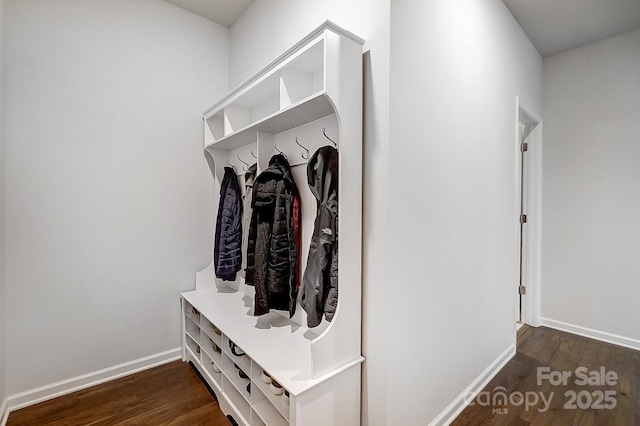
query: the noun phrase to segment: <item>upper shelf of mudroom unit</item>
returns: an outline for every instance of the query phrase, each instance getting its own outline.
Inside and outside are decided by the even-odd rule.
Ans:
[[[213,120],[209,119],[206,120],[207,126],[214,136],[213,141],[209,139],[206,144],[206,148],[212,148],[229,150],[243,146],[256,141],[256,132],[279,133],[334,113],[333,107],[324,93],[320,92],[312,95],[298,102],[260,119],[254,122],[249,122],[236,131],[231,132],[226,135],[221,135],[217,140],[215,137],[216,129],[211,127],[220,125],[218,123],[230,120],[230,118],[213,116]]]
[[[328,115],[335,112],[327,93],[327,78],[337,78],[327,73],[328,44],[327,39],[329,30],[344,35],[363,43],[362,39],[327,21],[312,33],[280,56],[242,84],[202,115],[205,121],[205,148],[230,150],[254,142],[256,132],[279,133]]]

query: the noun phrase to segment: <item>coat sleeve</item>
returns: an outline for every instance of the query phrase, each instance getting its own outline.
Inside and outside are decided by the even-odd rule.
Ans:
[[[257,224],[257,211],[252,208],[251,213],[251,218],[249,224],[249,228],[247,238],[246,263],[245,280],[245,284],[250,285],[255,285],[255,254],[256,246]]]
[[[226,174],[225,178],[228,182],[224,196],[221,200],[222,208],[222,214],[219,221],[221,223],[218,247],[218,254],[216,274],[218,277],[226,281],[234,281],[241,266],[241,209],[239,189],[236,175],[232,172]]]
[[[338,258],[337,217],[334,217],[333,224],[333,234],[334,238],[330,249],[329,270],[329,276],[327,294],[324,310],[327,321],[332,321],[334,315],[337,308],[338,298]]]
[[[221,185],[219,202],[216,220],[216,224],[214,244],[214,269],[216,277],[220,277],[220,248],[222,243],[222,230],[223,214],[225,201],[228,182],[226,174]]]
[[[307,263],[303,278],[303,291],[301,304],[307,315],[307,323],[308,327],[315,327],[319,325],[322,319],[324,313],[325,303],[328,292],[328,287],[332,247],[334,242],[335,234],[333,228],[331,211],[322,205],[317,215]]]

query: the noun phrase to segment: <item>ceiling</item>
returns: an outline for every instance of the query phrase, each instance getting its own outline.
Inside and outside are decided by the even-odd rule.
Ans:
[[[584,45],[620,34],[640,27],[640,0],[503,0],[520,25],[543,57],[549,56]],[[242,14],[253,0],[164,0],[170,3],[228,27]]]
[[[228,27],[241,15],[253,0],[164,0],[191,12],[204,17],[222,25]]]
[[[545,57],[601,40],[635,29],[640,28],[640,0],[503,0],[541,55]]]

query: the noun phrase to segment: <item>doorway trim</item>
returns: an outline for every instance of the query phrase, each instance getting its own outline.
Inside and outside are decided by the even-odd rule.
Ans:
[[[519,221],[521,201],[520,181],[521,177],[520,150],[520,122],[535,126],[527,138],[528,146],[529,175],[527,191],[528,195],[528,215],[527,219],[528,233],[528,269],[525,276],[526,288],[526,294],[523,298],[522,313],[522,323],[536,327],[540,325],[541,252],[542,210],[542,166],[543,140],[542,136],[543,124],[541,119],[534,114],[516,96],[515,109],[515,136],[514,140],[516,172],[514,182],[516,197],[514,220],[516,233],[514,255],[515,260],[514,303],[514,325],[518,319],[519,315],[518,290],[520,267],[520,225]]]

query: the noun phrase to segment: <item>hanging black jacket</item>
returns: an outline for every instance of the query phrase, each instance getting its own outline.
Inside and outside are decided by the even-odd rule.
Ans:
[[[288,310],[291,317],[295,313],[297,293],[296,276],[297,255],[294,224],[294,200],[300,198],[288,162],[284,156],[279,154],[272,157],[267,168],[254,180],[252,205],[253,209],[248,239],[246,279],[246,284],[255,285],[255,299],[254,316],[263,315],[271,309]]]
[[[241,195],[236,174],[232,168],[225,167],[225,172],[221,186],[220,193],[220,198],[217,216],[214,249],[214,266],[216,276],[224,280],[233,281],[236,279],[236,273],[241,269],[242,255],[241,250],[242,228],[242,214]]]
[[[336,310],[338,298],[338,155],[336,148],[325,146],[316,151],[309,161],[307,167],[308,184],[317,201],[317,213],[305,271],[302,283],[302,297],[301,304],[307,315],[307,327],[314,327],[320,324],[324,313],[326,320],[331,321]]]

